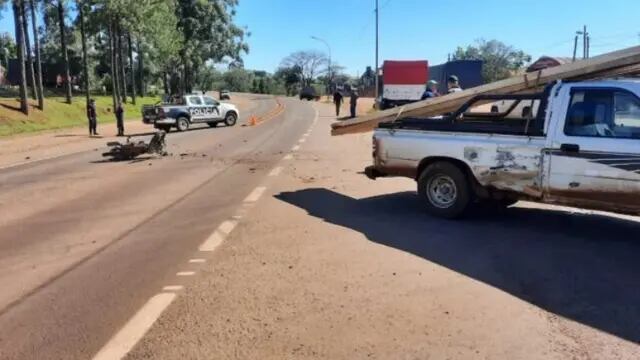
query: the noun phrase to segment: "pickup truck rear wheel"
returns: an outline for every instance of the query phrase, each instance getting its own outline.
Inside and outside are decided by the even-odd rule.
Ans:
[[[176,121],[176,126],[178,131],[184,131],[188,130],[189,126],[189,122],[188,118],[184,117],[179,117]]]
[[[425,200],[427,207],[427,211],[431,214],[440,217],[450,219],[458,218],[464,215],[468,208],[471,202],[471,189],[467,178],[464,172],[456,166],[448,162],[437,162],[430,165],[423,171],[418,180],[418,194]]]

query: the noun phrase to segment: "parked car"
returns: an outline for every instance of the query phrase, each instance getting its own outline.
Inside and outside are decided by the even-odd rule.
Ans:
[[[309,86],[302,89],[299,95],[300,100],[304,99],[309,101],[314,100],[317,98],[315,88]]]
[[[406,118],[380,124],[373,134],[373,151],[374,165],[367,167],[365,173],[372,179],[388,176],[408,177],[416,180],[418,192],[429,212],[434,215],[447,218],[460,217],[473,203],[486,202],[507,206],[519,200],[524,200],[640,215],[640,82],[627,80],[606,80],[585,82],[565,83],[559,82],[547,87],[543,93],[528,95],[481,95],[475,97],[453,114],[431,118]],[[472,106],[492,101],[511,101],[511,105],[502,112],[475,112]]]
[[[223,123],[229,126],[235,125],[239,116],[239,112],[236,106],[232,104],[217,101],[210,96],[194,95],[173,97],[170,101],[155,105],[149,105],[143,106],[142,112],[143,118],[143,122],[147,124],[153,124],[155,128],[161,129],[169,132],[171,128],[175,127],[178,131],[186,131],[192,124],[201,123],[205,123],[212,127],[216,126],[219,123]]]
[[[221,90],[219,94],[219,99],[222,100],[229,100],[231,99],[230,92],[229,90]]]

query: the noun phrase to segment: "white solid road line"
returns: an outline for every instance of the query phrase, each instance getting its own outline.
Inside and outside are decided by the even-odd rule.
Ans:
[[[256,188],[245,198],[244,202],[247,203],[252,203],[258,201],[259,199],[265,191],[267,187],[261,186]]]
[[[181,271],[176,273],[176,276],[191,276],[195,275],[195,272],[193,271]]]
[[[159,317],[162,313],[172,302],[176,298],[176,293],[159,293],[151,298],[125,325],[93,358],[95,360],[115,360],[124,358],[127,354],[145,334]]]
[[[278,166],[278,167],[273,168],[269,174],[271,177],[277,176],[282,172],[283,168],[282,166]]]
[[[198,258],[194,259],[190,259],[189,262],[190,263],[205,263],[206,261],[206,259]]]
[[[163,291],[179,291],[183,289],[183,286],[179,285],[172,285],[168,286],[164,286],[163,288]]]
[[[284,159],[282,160],[292,160],[293,158],[292,154],[288,154],[282,158]]]

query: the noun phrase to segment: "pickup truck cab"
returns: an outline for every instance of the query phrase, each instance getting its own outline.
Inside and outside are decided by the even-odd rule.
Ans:
[[[195,95],[175,96],[169,101],[160,104],[143,106],[142,112],[143,118],[143,122],[147,124],[153,124],[155,128],[161,129],[169,132],[173,126],[179,131],[186,131],[192,124],[205,123],[214,128],[219,123],[224,123],[228,126],[235,125],[239,116],[239,112],[236,106],[232,104],[217,101],[211,96]]]
[[[483,95],[475,97],[454,113],[427,119],[406,118],[380,124],[373,136],[374,165],[364,170],[368,177],[402,176],[416,179],[418,186],[418,192],[431,214],[447,218],[460,217],[473,203],[488,202],[509,206],[519,200],[524,200],[640,215],[640,82],[629,80],[598,81],[550,84],[543,93],[524,95]],[[501,110],[494,104],[507,103],[506,109]]]

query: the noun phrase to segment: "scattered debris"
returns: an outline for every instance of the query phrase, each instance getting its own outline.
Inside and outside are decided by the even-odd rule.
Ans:
[[[106,144],[111,148],[108,152],[102,153],[103,157],[111,157],[113,161],[120,161],[131,160],[143,154],[159,155],[163,156],[167,156],[165,138],[167,133],[163,131],[157,131],[148,144],[144,141],[134,142],[131,141],[131,137],[128,137],[126,143],[123,144],[119,142],[110,142]]]

